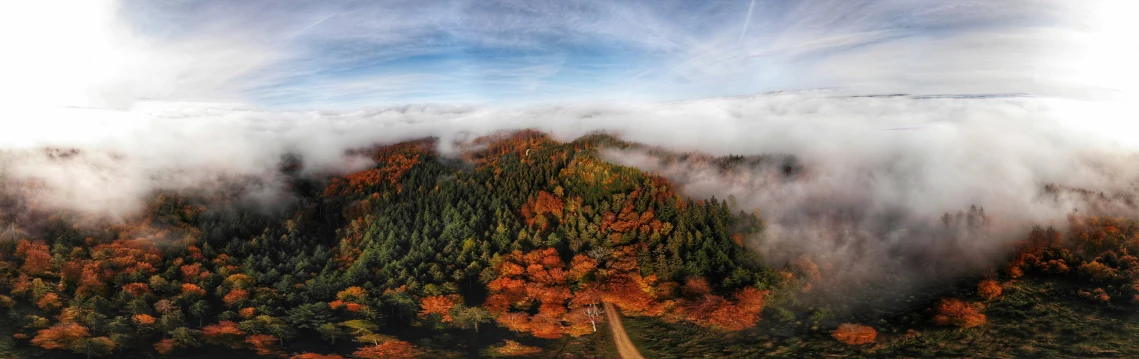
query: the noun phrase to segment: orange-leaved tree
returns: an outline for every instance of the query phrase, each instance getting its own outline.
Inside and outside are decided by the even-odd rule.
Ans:
[[[415,358],[417,354],[416,348],[407,342],[399,340],[389,340],[377,345],[367,346],[360,349],[353,353],[355,357],[363,359],[408,359]]]
[[[991,300],[996,298],[1001,295],[1002,291],[1002,286],[996,281],[991,279],[987,279],[982,281],[978,284],[977,295],[986,300]]]
[[[52,268],[52,257],[46,244],[42,241],[34,241],[22,240],[17,244],[16,255],[24,261],[20,271],[33,275],[39,275],[49,272]]]
[[[876,330],[868,326],[849,323],[845,323],[840,325],[836,330],[832,332],[832,337],[839,341],[849,345],[859,345],[873,343],[877,336]]]
[[[90,336],[88,328],[74,322],[65,322],[63,323],[58,323],[46,329],[39,330],[36,336],[31,340],[32,344],[39,346],[46,349],[68,349],[73,347],[83,340]]]
[[[181,295],[186,298],[191,299],[203,298],[206,294],[205,290],[199,286],[195,284],[189,283],[183,283],[181,286]]]
[[[366,290],[358,286],[351,286],[337,293],[337,300],[328,303],[332,309],[343,309],[350,312],[357,313],[365,313],[372,310],[367,304],[368,294]]]
[[[239,348],[246,333],[239,328],[237,324],[231,321],[222,321],[216,324],[210,325],[203,328],[203,335],[207,343],[226,346],[233,348]]]
[[[530,333],[538,337],[551,339],[558,338],[565,334],[565,321],[572,320],[565,315],[569,312],[566,306],[572,295],[568,283],[568,274],[565,269],[565,265],[555,248],[546,248],[524,253],[517,250],[509,254],[495,267],[498,277],[490,282],[487,286],[491,294],[484,305],[490,311],[496,315],[498,323],[512,330]],[[536,305],[538,306],[536,314],[532,317],[527,314]]]
[[[236,306],[238,305],[247,299],[249,295],[248,291],[238,288],[234,288],[227,293],[223,298],[223,302],[228,306]]]
[[[177,343],[172,339],[166,338],[168,339],[163,339],[153,345],[154,349],[160,354],[164,355],[168,355],[174,351],[177,347]]]
[[[953,298],[949,298],[941,300],[936,308],[937,312],[934,318],[935,323],[939,325],[954,325],[963,328],[970,328],[982,325],[987,322],[986,316],[980,312],[977,308],[963,301]]]
[[[502,346],[492,347],[492,351],[496,354],[500,356],[512,357],[517,356],[531,356],[541,352],[542,350],[537,347],[523,345],[513,340],[505,340],[505,342]]]
[[[36,336],[31,340],[32,344],[48,349],[64,349],[81,354],[85,354],[89,357],[93,355],[106,355],[113,351],[117,344],[108,337],[91,337],[87,328],[75,322],[66,321],[56,324],[46,329],[39,330]]]
[[[258,355],[265,356],[274,356],[282,354],[281,350],[278,346],[279,339],[275,336],[264,334],[249,335],[245,340],[245,342],[251,345]]]
[[[710,287],[704,278],[689,278],[680,290],[687,298],[680,300],[680,310],[686,320],[690,321],[702,326],[713,327],[734,331],[749,328],[755,325],[766,303],[767,291],[761,291],[752,287],[746,287],[734,294],[734,302],[721,296],[710,293]]]
[[[451,314],[452,309],[462,300],[457,296],[448,296],[436,295],[422,298],[420,304],[421,309],[417,316],[420,318],[426,318],[432,315],[439,315],[441,322],[446,323],[454,320]]]

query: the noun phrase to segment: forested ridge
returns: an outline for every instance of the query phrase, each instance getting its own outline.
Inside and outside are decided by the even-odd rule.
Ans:
[[[668,178],[604,161],[607,149],[643,150],[663,161],[700,161],[728,173],[739,166],[773,168],[789,182],[806,170],[793,155],[717,156],[672,153],[597,133],[562,143],[538,131],[517,131],[463,142],[454,155],[441,155],[433,138],[356,149],[345,156],[368,156],[376,165],[341,177],[307,171],[303,157],[284,156],[278,169],[285,196],[270,207],[242,198],[257,179],[237,179],[208,190],[154,192],[140,215],[117,220],[45,208],[21,191],[37,184],[0,182],[0,326],[0,356],[18,358],[119,357],[235,358],[261,356],[306,359],[359,358],[534,357],[607,358],[615,355],[607,332],[603,302],[620,309],[634,342],[646,357],[881,357],[1130,356],[1139,352],[1126,338],[1139,333],[1135,309],[1139,299],[1139,225],[1129,219],[1071,214],[1066,230],[1025,227],[1026,238],[1007,245],[1007,260],[984,272],[936,283],[903,301],[830,304],[810,299],[827,286],[827,265],[804,256],[786,263],[765,263],[744,243],[765,231],[758,213],[741,211],[722,199],[693,200]],[[991,221],[981,207],[940,217],[945,233],[984,231]],[[45,149],[51,158],[64,161],[83,155],[77,150]],[[1054,196],[1069,189],[1048,185],[1043,193]],[[873,314],[856,310],[875,306]]]
[[[459,159],[439,156],[433,138],[357,150],[375,161],[375,167],[345,176],[325,178],[303,174],[303,158],[285,157],[279,167],[297,201],[270,211],[236,201],[240,188],[205,193],[155,193],[144,215],[121,222],[98,221],[72,214],[37,210],[34,204],[11,196],[4,199],[9,226],[0,243],[0,300],[13,351],[28,356],[74,353],[85,356],[180,356],[224,347],[273,357],[322,354],[376,358],[525,354],[537,350],[518,341],[593,335],[602,319],[601,301],[612,302],[626,314],[655,316],[727,331],[755,326],[769,291],[788,275],[763,266],[754,254],[742,246],[742,237],[762,230],[762,222],[753,213],[732,213],[725,200],[688,200],[665,178],[602,161],[599,148],[622,143],[609,135],[591,135],[564,144],[533,130],[484,137],[466,144]],[[489,347],[458,349],[446,341],[410,343],[436,332],[487,332],[490,338],[509,338]]]

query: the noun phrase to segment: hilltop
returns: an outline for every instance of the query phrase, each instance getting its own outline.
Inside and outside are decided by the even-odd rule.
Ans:
[[[7,184],[1,200],[5,230],[0,233],[0,350],[13,357],[115,356],[128,358],[250,356],[314,358],[485,357],[510,356],[609,358],[617,354],[606,328],[605,303],[620,310],[633,341],[647,357],[724,357],[848,355],[871,356],[1133,355],[1139,351],[1121,339],[1136,332],[1133,314],[1139,280],[1139,234],[1133,220],[1072,216],[1069,231],[1025,228],[1026,238],[1007,247],[1006,260],[985,272],[968,273],[898,302],[876,303],[873,313],[851,311],[850,303],[810,300],[828,289],[828,263],[807,256],[788,262],[766,262],[748,240],[764,236],[765,224],[758,211],[737,209],[730,199],[690,199],[680,184],[661,175],[606,161],[605,151],[636,149],[666,161],[697,162],[728,175],[738,168],[768,168],[790,182],[810,169],[791,155],[717,157],[652,148],[599,133],[564,142],[538,131],[518,131],[483,137],[461,144],[457,154],[440,154],[438,139],[428,138],[357,149],[344,155],[370,158],[373,167],[338,176],[307,169],[303,158],[285,155],[278,166],[282,198],[267,208],[241,196],[249,188],[267,185],[252,178],[236,179],[212,191],[157,191],[140,214],[118,220],[43,208],[12,190],[26,184]],[[988,221],[981,207],[946,217],[944,231],[981,230]],[[77,150],[52,150],[61,159],[85,155]]]

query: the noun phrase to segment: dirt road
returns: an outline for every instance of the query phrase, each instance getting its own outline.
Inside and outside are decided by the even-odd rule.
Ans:
[[[604,307],[609,325],[612,331],[613,338],[619,353],[622,359],[645,359],[639,352],[630,339],[622,324],[621,319],[616,307],[609,303],[604,303]]]

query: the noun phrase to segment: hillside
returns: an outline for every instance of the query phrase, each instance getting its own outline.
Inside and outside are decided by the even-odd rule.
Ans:
[[[804,312],[777,314],[757,327],[725,335],[649,318],[632,318],[624,323],[647,357],[684,358],[710,355],[729,357],[857,357],[1052,358],[1063,357],[1126,358],[1139,356],[1139,348],[1132,338],[1139,334],[1139,316],[1136,312],[1139,267],[1133,254],[1139,247],[1139,227],[1135,221],[1106,218],[1072,216],[1068,234],[1049,228],[1035,228],[1016,245],[1004,267],[976,278],[962,278],[944,287],[914,296],[895,308],[895,312],[870,320],[864,315],[858,315],[876,336],[866,343],[850,345],[850,336],[842,336],[839,323],[853,318],[827,315],[825,308],[809,314]]]
[[[436,153],[436,138],[359,149],[350,154],[374,159],[373,167],[341,177],[307,171],[303,157],[284,157],[279,167],[288,198],[267,209],[240,196],[253,179],[234,182],[214,191],[155,192],[142,215],[116,221],[41,208],[12,189],[25,184],[5,184],[0,239],[0,353],[12,357],[224,357],[365,358],[525,356],[571,358],[613,358],[616,352],[606,325],[605,303],[625,314],[624,326],[645,357],[872,356],[1048,357],[1063,356],[1133,357],[1139,350],[1127,340],[1138,332],[1133,302],[1139,299],[1139,226],[1125,219],[1073,216],[1067,233],[1037,228],[1007,251],[1008,264],[994,263],[991,270],[952,278],[907,298],[853,304],[810,299],[828,288],[817,263],[808,258],[786,263],[765,263],[744,239],[762,235],[765,226],[758,212],[741,210],[725,199],[694,200],[669,178],[605,161],[604,149],[643,148],[601,133],[562,143],[534,130],[483,137],[463,144],[455,156]],[[668,161],[698,159],[724,170],[742,166],[772,166],[789,179],[806,169],[790,156],[721,157],[651,151]],[[972,228],[987,222],[982,208],[958,216]]]

